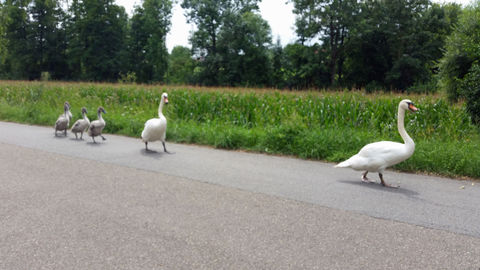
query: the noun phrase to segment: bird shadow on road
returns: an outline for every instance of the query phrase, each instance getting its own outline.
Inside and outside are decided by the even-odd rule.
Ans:
[[[151,150],[141,149],[140,152],[141,155],[148,157],[157,159],[161,158],[164,154],[163,152],[159,152],[155,150]]]
[[[367,188],[379,191],[393,193],[404,195],[408,197],[415,197],[419,195],[419,193],[402,187],[396,188],[385,187],[383,186],[379,183],[367,183],[357,180],[359,181],[347,180],[339,180],[338,182],[362,187],[363,188]]]
[[[98,147],[102,145],[104,143],[98,143],[100,142],[95,143],[92,141],[87,141],[86,144],[90,146]]]
[[[69,138],[68,135],[66,136],[62,134],[60,135],[54,135],[53,138],[56,139],[65,139]]]

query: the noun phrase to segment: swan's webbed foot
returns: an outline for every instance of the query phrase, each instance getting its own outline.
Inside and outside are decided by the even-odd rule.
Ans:
[[[368,178],[367,177],[368,171],[367,171],[363,174],[362,175],[362,179],[361,177],[362,182],[369,183],[374,183],[374,181],[373,181]]]
[[[105,142],[106,138],[101,135],[100,136]]]
[[[399,188],[399,186],[397,186],[391,185],[386,183],[383,178],[383,174],[381,173],[379,173],[379,178],[380,176],[381,183],[384,187],[395,188]]]

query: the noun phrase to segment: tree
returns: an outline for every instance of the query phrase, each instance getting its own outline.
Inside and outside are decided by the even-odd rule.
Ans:
[[[141,6],[137,6],[131,21],[129,49],[130,53],[130,63],[140,82],[164,82],[168,67],[168,52],[166,46],[166,36],[170,29],[171,21],[172,0],[145,0]]]
[[[456,16],[459,6],[455,4],[444,5],[432,4],[427,0],[410,0],[405,2],[397,1],[371,1],[363,2],[358,18],[359,23],[351,29],[350,37],[345,46],[346,50],[345,71],[345,84],[349,86],[362,87],[369,85],[379,86],[384,88],[403,91],[409,89],[412,85],[429,83],[432,79],[433,74],[437,73],[436,62],[441,56],[445,38],[450,32],[456,20]]]
[[[290,89],[301,89],[313,87],[320,88],[325,88],[330,85],[330,75],[327,64],[324,62],[328,57],[328,53],[325,48],[317,44],[310,46],[299,44],[289,44],[284,49],[284,58],[282,66],[283,79],[286,87]]]
[[[260,15],[249,11],[237,14],[232,14],[224,19],[224,25],[219,33],[218,46],[218,53],[220,57],[219,83],[222,85],[269,85],[270,81],[271,67],[268,48],[271,44],[271,32],[270,27],[266,21],[262,19]]]
[[[6,9],[4,5],[4,3],[0,2],[0,78],[2,75],[3,69],[5,62],[6,57],[8,53],[7,50],[7,42],[5,30],[6,21],[5,16]]]
[[[143,5],[145,10],[145,21],[144,30],[150,35],[145,46],[146,56],[152,67],[152,81],[163,81],[165,73],[167,72],[168,62],[168,52],[166,48],[166,36],[170,29],[170,23],[172,5],[172,1],[168,0],[145,0]]]
[[[147,67],[146,53],[145,48],[147,43],[148,37],[148,33],[143,30],[145,22],[144,8],[137,6],[131,19],[129,24],[128,37],[128,66],[130,71],[135,73],[138,82],[147,82],[151,80],[151,73]]]
[[[330,82],[333,86],[338,78],[342,78],[344,57],[344,46],[350,30],[356,22],[355,17],[359,10],[357,0],[291,0],[294,4],[294,12],[297,16],[296,23],[296,30],[302,44],[307,40],[313,39],[317,37],[321,39],[327,46],[326,48],[329,52],[328,64],[330,75]]]
[[[276,88],[282,88],[286,85],[284,85],[283,74],[283,70],[284,54],[282,45],[279,37],[277,37],[277,41],[276,42],[271,49],[272,59],[272,79],[271,77],[272,83],[270,84]]]
[[[175,46],[172,51],[169,57],[168,71],[167,76],[167,82],[175,84],[187,84],[192,82],[193,73],[195,66],[194,60],[192,58],[190,49],[182,46]]]
[[[3,35],[4,40],[3,43],[5,55],[4,64],[4,73],[8,74],[8,78],[18,79],[29,78],[30,73],[29,72],[31,60],[31,53],[28,40],[29,34],[29,24],[28,7],[29,1],[24,1],[8,0],[3,3],[2,10],[2,27],[4,32]]]
[[[209,85],[218,85],[219,81],[218,75],[220,68],[220,64],[221,58],[218,54],[218,37],[226,19],[231,18],[243,13],[258,10],[257,4],[260,0],[245,0],[241,1],[227,0],[183,0],[181,5],[186,11],[187,22],[196,24],[197,29],[190,38],[191,45],[194,56],[201,60],[200,75],[201,83]]]
[[[31,43],[32,60],[31,67],[33,73],[31,77],[36,78],[40,77],[41,72],[48,72],[55,78],[60,78],[64,77],[66,69],[65,48],[66,44],[64,39],[65,35],[61,23],[65,15],[59,5],[58,1],[54,0],[34,0],[29,7],[29,13],[31,18],[29,35],[28,39]]]
[[[73,0],[70,9],[70,17],[67,30],[68,40],[68,44],[67,55],[70,68],[74,78],[78,79],[99,81],[108,80],[112,81],[117,79],[119,75],[124,69],[124,63],[126,48],[125,43],[128,17],[123,7],[114,4],[114,0]]]

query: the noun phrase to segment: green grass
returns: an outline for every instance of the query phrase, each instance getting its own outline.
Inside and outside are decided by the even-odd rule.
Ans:
[[[75,119],[80,118],[80,108],[85,105],[90,119],[95,119],[97,106],[104,106],[107,112],[104,118],[107,123],[106,132],[139,137],[145,121],[156,116],[161,93],[168,92],[170,104],[166,107],[164,112],[168,120],[167,139],[170,141],[201,144],[228,149],[240,149],[277,154],[293,155],[302,158],[338,162],[356,153],[365,144],[380,140],[401,141],[396,125],[396,115],[398,103],[403,98],[411,98],[420,109],[419,113],[406,115],[406,130],[416,142],[416,153],[407,161],[394,167],[400,170],[434,173],[447,176],[463,176],[480,178],[480,138],[478,128],[472,125],[463,105],[450,105],[444,97],[419,95],[403,96],[394,94],[366,95],[362,92],[282,92],[264,89],[244,89],[181,87],[76,83],[52,83],[0,81],[0,119],[17,122],[52,126],[62,110],[64,101],[70,101]]]

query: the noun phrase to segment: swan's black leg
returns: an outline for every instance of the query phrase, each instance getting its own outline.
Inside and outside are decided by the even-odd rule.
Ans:
[[[94,140],[94,136],[92,136],[93,142],[96,143],[95,138]]]
[[[83,140],[83,132],[81,132],[81,136],[80,139]]]
[[[362,179],[361,177],[362,182],[370,182],[370,181],[367,177],[368,171],[364,171],[366,172],[362,174]]]
[[[74,135],[75,133],[76,141],[78,139],[77,134],[75,131]]]
[[[104,140],[106,140],[106,138],[101,135],[99,136]]]
[[[164,150],[164,152],[169,153],[171,152],[167,151],[166,147],[165,142],[162,141],[163,146]]]
[[[383,174],[381,173],[379,173],[380,181],[381,179],[381,184],[386,187],[395,188],[399,188],[399,186],[393,186],[386,183],[383,178]]]
[[[64,135],[67,136],[67,129],[64,130]]]
[[[145,147],[146,151],[149,151],[148,146],[148,142],[145,142]]]

